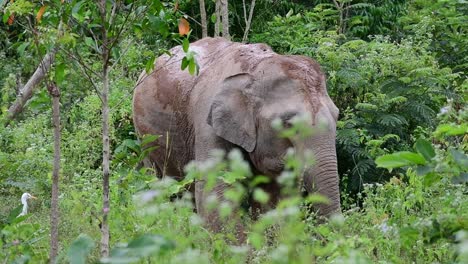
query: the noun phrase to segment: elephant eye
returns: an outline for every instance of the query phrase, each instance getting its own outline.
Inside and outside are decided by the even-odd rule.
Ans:
[[[291,121],[297,114],[297,112],[285,112],[287,113],[283,113],[280,117],[281,121],[282,121],[283,127],[288,128],[292,127],[292,125]]]

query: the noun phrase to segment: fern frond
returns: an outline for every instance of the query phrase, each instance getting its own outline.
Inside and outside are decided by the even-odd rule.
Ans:
[[[405,125],[409,124],[408,123],[407,121],[403,116],[395,114],[385,114],[377,119],[376,121],[380,124],[389,127],[397,127]]]

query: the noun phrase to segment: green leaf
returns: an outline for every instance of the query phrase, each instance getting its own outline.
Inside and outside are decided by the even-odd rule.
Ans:
[[[188,38],[184,38],[182,45],[183,49],[184,52],[187,53],[189,48],[189,42]]]
[[[189,64],[189,60],[185,57],[184,57],[181,64],[181,70],[185,70]]]
[[[85,37],[85,44],[90,47],[94,49],[95,48],[95,44],[94,40],[90,37]]]
[[[455,161],[462,169],[467,170],[468,168],[468,156],[460,151],[455,149],[450,149],[450,152]]]
[[[156,252],[165,252],[171,250],[175,248],[175,244],[170,240],[169,240],[164,237],[159,235],[145,234],[135,239],[129,243],[127,247],[133,251],[141,256],[147,256]]]
[[[264,243],[264,238],[261,234],[255,233],[250,233],[249,237],[248,241],[249,239],[250,244],[251,244],[258,250],[262,248]]]
[[[432,171],[432,167],[428,166],[418,166],[416,169],[416,174],[419,176],[424,176],[431,172]]]
[[[23,206],[21,205],[19,206],[18,206],[12,210],[9,214],[7,219],[8,223],[10,223],[14,222],[14,221],[18,216],[21,213],[22,209]]]
[[[162,236],[158,235],[148,234],[144,234],[128,243],[127,247],[119,247],[112,249],[110,258],[105,258],[101,259],[101,263],[132,263],[137,261],[143,258],[150,256],[154,254],[163,254],[175,248],[175,244],[171,241]]]
[[[256,188],[254,191],[253,196],[254,200],[255,200],[262,204],[266,204],[269,200],[270,198],[269,194],[264,191],[264,190],[260,188]]]
[[[330,200],[326,197],[324,195],[318,194],[311,194],[306,197],[305,201],[311,204],[330,204]]]
[[[17,49],[18,54],[21,56],[23,56],[25,49],[29,46],[29,42],[25,42],[21,44]]]
[[[385,155],[378,157],[375,161],[377,165],[377,167],[381,167],[389,169],[397,168],[409,165],[407,161],[400,158],[397,155],[393,154],[388,154],[390,155]]]
[[[433,183],[438,182],[441,178],[439,174],[431,172],[425,175],[423,181],[424,186],[429,187],[433,185]]]
[[[157,10],[159,11],[160,10],[164,8],[163,4],[159,1],[161,0],[153,0],[152,6]]]
[[[146,62],[145,70],[147,74],[150,74],[154,69],[156,57],[153,54],[150,59]]]
[[[375,161],[378,167],[382,167],[384,168],[391,169],[398,168],[411,165],[422,165],[426,164],[426,162],[424,158],[421,154],[407,151],[403,151],[401,152],[397,152],[392,154],[380,156]]]
[[[434,156],[435,156],[435,152],[431,144],[427,141],[423,139],[418,139],[415,144],[415,148],[427,161],[431,161]]]
[[[407,160],[413,164],[421,165],[425,165],[426,163],[426,161],[422,155],[418,153],[415,153],[407,151],[401,151],[403,152],[398,152],[399,156],[402,158]]]
[[[86,262],[87,257],[90,255],[91,251],[94,247],[94,242],[91,237],[85,234],[81,234],[77,239],[73,241],[69,249],[67,254],[68,260],[71,264],[85,264]]]
[[[141,146],[143,147],[149,144],[154,142],[155,141],[161,136],[158,135],[146,134],[142,137]]]
[[[461,173],[460,175],[452,178],[452,183],[457,184],[464,184],[468,183],[468,173]]]
[[[66,65],[62,63],[57,65],[56,64],[55,71],[55,79],[58,84],[62,83],[65,77],[65,71]]]
[[[407,246],[413,245],[418,238],[419,236],[419,231],[412,227],[408,226],[400,229],[400,232],[401,242]]]
[[[194,59],[191,59],[189,62],[189,72],[191,75],[195,75],[197,67],[195,62]]]
[[[261,175],[254,177],[254,179],[248,182],[250,187],[254,187],[260,184],[267,183],[268,183],[272,180],[269,177]]]
[[[216,13],[213,13],[210,18],[210,19],[212,23],[216,23],[217,17],[216,18]]]
[[[80,22],[83,22],[84,20],[83,11],[81,10],[82,4],[83,6],[84,1],[80,1],[76,3],[72,9],[72,16]]]
[[[3,15],[3,23],[7,23],[8,19],[10,16],[10,12],[7,10]]]
[[[437,136],[454,136],[463,135],[467,133],[468,133],[468,124],[455,125],[451,124],[442,124],[437,127],[435,132],[433,133]]]

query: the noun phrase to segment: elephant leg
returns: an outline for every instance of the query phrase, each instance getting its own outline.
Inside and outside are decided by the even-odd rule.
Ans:
[[[212,189],[208,190],[206,188],[205,179],[196,181],[195,186],[195,194],[196,208],[198,213],[204,220],[209,229],[215,232],[219,232],[228,231],[229,227],[235,228],[237,241],[242,244],[246,239],[245,229],[241,221],[240,212],[240,206],[229,201],[225,198],[224,193],[231,186],[223,182],[218,181]],[[196,160],[201,162],[211,158],[212,149],[223,149],[225,150],[232,149],[232,145],[214,136],[205,136],[203,140],[199,140],[195,145],[195,156]],[[226,202],[230,204],[232,213],[223,219],[220,215],[220,205]],[[215,208],[208,208],[208,206],[214,198],[217,202]]]
[[[262,184],[257,186],[257,188],[260,188],[269,195],[269,199],[267,203],[263,204],[253,199],[253,197],[250,198],[251,212],[253,221],[254,220],[258,220],[258,217],[262,214],[263,214],[276,207],[277,204],[280,199],[280,188],[279,184],[275,181],[271,182]]]
[[[195,187],[195,194],[196,208],[199,215],[203,218],[210,229],[215,232],[225,233],[231,231],[230,228],[234,228],[237,242],[241,244],[246,241],[245,228],[241,222],[241,218],[239,214],[239,205],[230,203],[224,196],[224,192],[231,186],[223,182],[219,182],[210,190],[206,190],[205,181],[201,180],[196,182]],[[219,209],[221,204],[226,202],[230,204],[232,211],[230,215],[224,218],[221,217]]]

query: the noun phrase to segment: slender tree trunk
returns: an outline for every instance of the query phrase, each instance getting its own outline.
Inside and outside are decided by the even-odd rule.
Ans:
[[[215,0],[215,8],[216,20],[214,28],[214,35],[215,37],[219,37],[220,36],[220,32],[221,16],[221,0]]]
[[[244,14],[246,26],[244,33],[244,35],[242,41],[243,42],[245,43],[248,37],[249,32],[253,15],[255,4],[256,0],[252,0],[249,11],[249,15],[248,20],[246,16],[246,11],[245,0],[243,0]]]
[[[109,167],[110,159],[110,151],[109,128],[109,107],[108,103],[109,87],[108,70],[105,66],[104,73],[103,83],[102,100],[102,117],[103,135],[102,133],[103,141],[103,217],[101,231],[102,231],[101,248],[101,253],[103,257],[107,257],[109,254],[109,241],[110,233],[109,235],[108,215],[110,207],[109,198],[109,187],[110,165]]]
[[[107,30],[104,25],[102,28],[102,64],[103,62],[102,77],[103,87],[101,96],[102,100],[102,128],[103,150],[103,216],[101,228],[101,257],[109,257],[109,239],[110,237],[108,221],[108,214],[110,209],[109,196],[109,183],[110,167],[109,168],[110,157],[109,122],[109,107],[108,103],[109,87],[109,76],[108,72],[109,68],[109,44],[107,36]],[[102,22],[106,21],[106,0],[101,0],[100,5],[100,11]]]
[[[333,0],[333,2],[339,13],[339,23],[337,33],[339,34],[343,34],[344,32],[345,23],[344,10],[344,6],[345,2],[341,3],[340,4],[337,0]]]
[[[207,31],[207,19],[205,5],[205,1],[203,0],[199,0],[200,9],[201,21],[202,33],[202,37],[204,38],[208,36]]]
[[[50,52],[44,56],[44,57],[37,68],[32,76],[21,90],[17,97],[16,101],[10,107],[6,119],[5,126],[7,126],[18,114],[22,112],[23,108],[26,103],[32,96],[34,90],[39,83],[43,80],[47,73],[50,69],[54,61],[55,57],[56,49],[55,49]]]
[[[59,220],[59,210],[58,205],[59,185],[60,161],[60,144],[61,140],[60,123],[60,91],[55,83],[50,83],[48,86],[49,93],[52,98],[53,106],[53,115],[54,137],[54,160],[52,180],[51,214],[51,229],[50,252],[50,257],[49,255],[50,263],[52,264],[56,263],[56,258],[58,253],[59,243],[59,236],[58,232]]]
[[[222,36],[228,40],[232,39],[231,38],[229,32],[229,15],[228,4],[228,0],[221,0],[221,7],[222,25]]]

